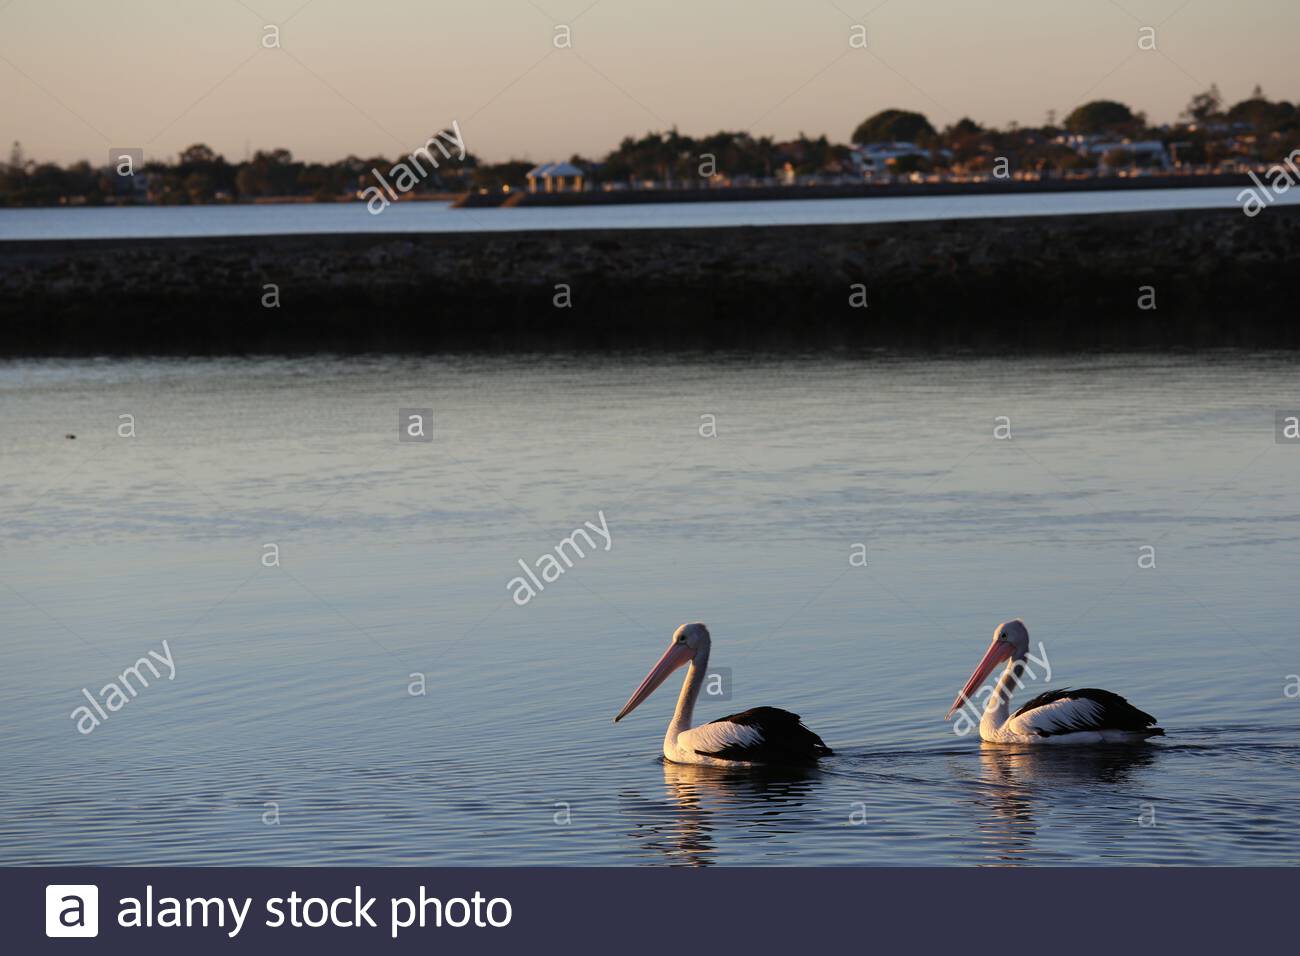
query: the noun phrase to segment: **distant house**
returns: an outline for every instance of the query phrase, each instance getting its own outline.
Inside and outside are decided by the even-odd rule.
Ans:
[[[579,192],[584,190],[585,171],[569,162],[542,164],[529,171],[526,175],[529,193],[543,192],[547,193],[568,191]]]
[[[1163,142],[1156,140],[1149,141],[1127,141],[1114,147],[1124,154],[1132,157],[1135,165],[1158,166],[1163,169],[1171,168],[1173,164],[1168,151]],[[1106,151],[1102,150],[1103,157]]]
[[[909,157],[930,158],[932,154],[930,150],[923,148],[912,142],[896,141],[882,141],[851,146],[850,160],[857,171],[869,175],[888,171],[890,165],[900,158]],[[947,160],[953,155],[947,150],[939,150],[939,155]]]
[[[1085,135],[1058,136],[1056,141],[1069,146],[1081,155],[1090,155],[1102,158],[1109,154],[1129,157],[1132,165],[1157,166],[1163,169],[1168,169],[1173,165],[1169,152],[1162,141],[1157,140],[1135,141],[1128,139],[1110,139],[1095,135]]]

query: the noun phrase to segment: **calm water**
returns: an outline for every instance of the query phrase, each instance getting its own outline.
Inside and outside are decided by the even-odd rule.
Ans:
[[[339,864],[1300,864],[1300,702],[1284,694],[1299,666],[1296,575],[1300,546],[1300,447],[1274,444],[1274,410],[1297,406],[1297,365],[1273,358],[1218,354],[1199,361],[1119,357],[1078,360],[413,360],[409,359],[0,363],[0,587],[4,656],[0,863]],[[1055,686],[1107,686],[1160,716],[1168,739],[1124,751],[1014,751],[955,736],[942,715],[1001,619],[1019,615],[1048,650]],[[610,721],[683,620],[711,623],[715,666],[731,668],[735,700],[701,702],[704,719],[763,703],[795,709],[839,752],[821,771],[800,775],[731,775],[663,765],[658,749],[679,683],[675,679],[620,725]],[[614,536],[611,550],[589,554],[524,608],[511,603],[507,580],[599,510]],[[84,736],[69,716],[92,693],[166,638],[177,667]],[[432,443],[397,443],[397,408],[434,408]],[[867,543],[868,568],[848,567],[853,543]],[[1011,418],[1012,440],[993,439],[994,419]],[[1156,548],[1157,568],[1137,569],[1141,546]],[[700,437],[701,415],[717,416],[717,438]],[[123,414],[135,416],[137,437],[116,436]],[[280,567],[262,566],[269,543],[279,546]]]
[[[558,229],[692,227],[857,223],[1205,208],[1240,208],[1239,187],[1218,187],[998,196],[951,196],[660,204],[562,208],[457,209],[438,202],[410,202],[393,205],[379,215],[371,215],[362,203],[110,208],[0,209],[0,239],[53,239],[372,232],[467,232]],[[1300,193],[1287,192],[1275,200],[1283,204],[1300,203]]]

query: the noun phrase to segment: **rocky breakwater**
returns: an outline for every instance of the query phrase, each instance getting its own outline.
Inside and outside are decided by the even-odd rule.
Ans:
[[[849,347],[957,350],[1202,347],[1300,348],[1293,289],[1300,256],[1300,208],[1277,206],[1250,220],[1237,209],[859,225],[449,234],[377,234],[124,240],[0,241],[0,354],[233,354],[262,352],[714,348],[763,349]]]

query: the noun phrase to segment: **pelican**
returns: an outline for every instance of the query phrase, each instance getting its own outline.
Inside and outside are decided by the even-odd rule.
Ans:
[[[643,702],[679,667],[690,664],[675,710],[664,738],[663,751],[665,758],[672,763],[734,767],[780,764],[806,764],[833,753],[819,737],[803,725],[798,715],[773,707],[759,707],[719,719],[695,728],[691,726],[695,705],[706,675],[711,642],[709,631],[703,623],[682,624],[674,633],[669,647],[614,719],[617,723]]]
[[[981,739],[992,743],[1034,743],[1069,744],[1136,743],[1165,733],[1156,725],[1156,718],[1136,708],[1122,697],[1109,691],[1089,688],[1053,690],[1039,695],[1008,717],[1009,701],[1014,688],[1020,686],[1030,643],[1027,628],[1020,619],[1002,623],[995,629],[993,641],[948,713],[946,720],[965,703],[1001,661],[1009,661],[985,707],[979,726]]]

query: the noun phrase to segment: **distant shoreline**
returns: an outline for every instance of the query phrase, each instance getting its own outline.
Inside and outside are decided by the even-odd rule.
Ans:
[[[95,203],[81,202],[66,202],[51,204],[0,204],[0,212],[7,210],[60,209],[102,209],[223,208],[255,206],[364,204],[363,200],[353,196],[316,197],[312,196],[282,195],[257,197],[252,199],[178,203],[123,201],[112,201]],[[443,193],[413,193],[402,197],[400,202],[426,202],[453,204],[464,198],[465,194],[457,192]]]
[[[4,356],[613,350],[900,348],[931,352],[1233,347],[1300,349],[1300,324],[1294,321],[1294,277],[1300,264],[1300,206],[1278,206],[1250,220],[1239,210],[1195,210],[845,225],[458,233],[375,233],[151,239],[0,241],[0,355]],[[278,306],[263,307],[273,285]]]
[[[566,207],[658,203],[758,201],[863,198],[892,198],[918,196],[1004,195],[1046,193],[1250,186],[1252,182],[1247,174],[1190,174],[1186,175],[1146,175],[1142,176],[964,182],[891,182],[831,185],[743,186],[679,189],[628,189],[546,193],[542,192],[472,193],[461,196],[452,204],[456,208],[489,208],[527,206]]]
[[[517,189],[506,192],[473,192],[409,193],[398,198],[397,203],[440,203],[456,208],[567,207],[653,204],[947,196],[1005,195],[1146,190],[1248,187],[1253,183],[1247,173],[1224,174],[1189,174],[931,182],[879,182],[842,184],[603,189],[578,192],[535,193]],[[0,211],[27,209],[111,209],[226,208],[248,206],[365,204],[360,198],[349,196],[316,197],[287,195],[260,197],[250,200],[191,203],[114,202],[0,205]]]

